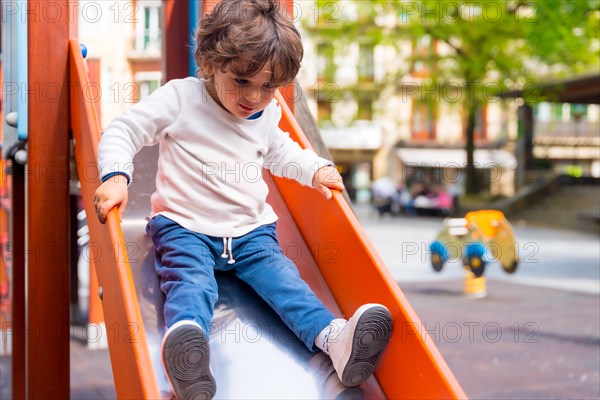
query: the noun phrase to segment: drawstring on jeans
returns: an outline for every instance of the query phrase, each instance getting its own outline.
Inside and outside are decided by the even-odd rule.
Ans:
[[[232,238],[230,237],[228,238],[223,238],[223,252],[221,256],[223,258],[228,258],[227,251],[229,252],[229,257],[228,264],[232,264],[236,262],[233,258],[232,249]]]

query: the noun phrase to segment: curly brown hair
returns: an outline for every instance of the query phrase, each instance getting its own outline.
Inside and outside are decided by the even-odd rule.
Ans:
[[[241,77],[250,77],[261,71],[265,65],[270,64],[272,75],[271,83],[275,86],[285,85],[293,81],[298,72],[303,55],[303,49],[300,35],[291,20],[276,0],[222,0],[217,4],[212,13],[204,17],[199,24],[196,36],[198,46],[195,53],[195,59],[201,75],[207,77],[202,70],[202,62],[210,63],[215,68],[219,68],[224,72],[227,67],[235,74]]]

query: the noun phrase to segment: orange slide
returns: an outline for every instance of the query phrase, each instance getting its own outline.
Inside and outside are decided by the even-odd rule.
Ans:
[[[332,398],[344,394],[368,398],[413,399],[466,398],[464,393],[428,335],[418,329],[421,324],[416,314],[358,223],[350,207],[338,192],[329,202],[315,191],[290,181],[265,175],[271,191],[269,200],[280,217],[278,231],[283,251],[296,263],[302,276],[335,314],[350,316],[362,303],[375,302],[387,305],[395,322],[390,344],[373,378],[357,388],[344,389],[332,373],[331,365],[323,354],[308,352],[272,311],[245,286],[227,274],[218,274],[219,294],[211,337],[212,369],[218,384],[217,398]],[[91,237],[90,254],[96,266],[101,293],[116,391],[119,398],[162,398],[170,391],[160,364],[160,340],[164,324],[162,317],[162,297],[153,268],[154,252],[145,231],[145,218],[150,208],[150,196],[154,189],[157,148],[146,148],[135,157],[136,170],[130,190],[129,209],[120,223],[115,209],[111,211],[106,226],[97,222],[91,198],[99,182],[95,167],[100,131],[98,118],[91,102],[90,87],[77,41],[70,40],[70,73],[73,86],[71,101],[71,123],[76,143],[76,157]],[[279,97],[284,113],[281,125],[302,147],[311,147],[283,100]]]

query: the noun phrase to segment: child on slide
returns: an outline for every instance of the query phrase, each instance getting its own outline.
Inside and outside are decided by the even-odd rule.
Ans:
[[[276,88],[292,82],[299,70],[303,49],[299,33],[275,0],[223,0],[200,23],[197,35],[198,48],[195,55],[200,77],[171,80],[114,120],[103,133],[99,148],[99,166],[102,183],[95,193],[94,202],[99,220],[103,223],[110,208],[117,207],[121,217],[126,209],[128,188],[133,172],[133,157],[142,147],[160,143],[156,191],[152,196],[152,213],[146,229],[152,239],[156,253],[156,270],[165,296],[164,313],[166,329],[162,342],[162,356],[166,374],[176,397],[180,399],[212,398],[216,392],[216,383],[209,366],[209,333],[218,292],[214,270],[229,270],[252,287],[275,311],[283,321],[311,351],[321,350],[330,356],[339,379],[345,386],[357,386],[371,376],[389,340],[392,324],[389,311],[381,304],[362,305],[349,320],[335,318],[300,277],[296,267],[280,250],[276,234],[277,216],[266,201],[268,188],[260,172],[264,166],[275,175],[289,178],[314,188],[330,199],[332,190],[343,190],[342,180],[332,162],[300,147],[278,128],[282,110],[274,99]]]

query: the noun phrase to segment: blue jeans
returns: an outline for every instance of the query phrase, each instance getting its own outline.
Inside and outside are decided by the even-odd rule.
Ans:
[[[235,262],[228,265],[229,251],[226,258],[221,258],[225,247],[223,238],[204,235],[189,230],[160,214],[149,220],[146,230],[150,235],[154,244],[156,255],[155,268],[160,280],[160,288],[166,297],[164,307],[165,326],[168,328],[178,321],[187,320],[197,321],[208,333],[212,324],[214,306],[219,295],[214,271],[233,271],[236,276],[248,284],[268,303],[287,325],[311,351],[315,351],[314,341],[317,334],[334,319],[333,315],[316,296],[310,288],[301,278],[295,265],[281,251],[277,240],[275,223],[259,227],[243,236],[232,239],[232,255]]]

